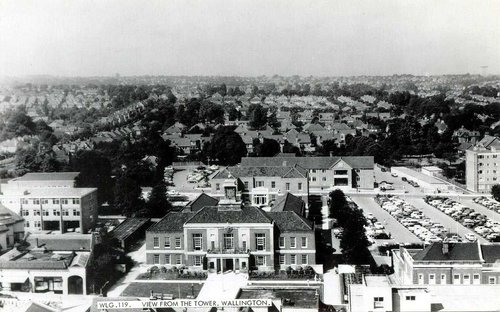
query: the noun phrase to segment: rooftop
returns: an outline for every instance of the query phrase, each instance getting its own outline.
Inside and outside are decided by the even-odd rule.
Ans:
[[[148,222],[150,220],[147,218],[127,218],[115,228],[113,230],[111,233],[113,237],[119,240],[121,240],[125,239],[134,233]]]
[[[428,246],[424,249],[418,252],[413,255],[413,259],[416,261],[481,261],[478,244],[479,243],[473,242],[471,243],[434,243]],[[446,244],[448,245],[448,252],[445,252],[445,248],[442,246]]]
[[[296,165],[306,169],[329,169],[335,165],[340,160],[344,161],[353,168],[368,169],[373,169],[374,164],[374,160],[373,156],[344,156],[336,157],[322,156],[320,157],[244,157],[241,161],[241,167],[277,167],[281,166],[288,167]]]
[[[241,223],[271,223],[271,219],[261,210],[258,208],[250,206],[243,207],[239,210],[226,210],[222,211],[216,206],[208,206],[210,207],[205,207],[196,213],[195,213],[193,217],[187,220],[186,224],[201,223],[221,223],[223,224],[228,223],[232,223],[236,224]]]
[[[166,215],[159,221],[155,224],[150,227],[147,231],[150,232],[183,232],[183,226],[186,222],[189,219],[196,213],[184,211],[182,212],[175,212],[171,211]]]
[[[278,228],[281,232],[302,231],[312,231],[313,229],[312,223],[299,215],[293,211],[283,211],[279,212],[267,212],[268,216],[274,220]]]
[[[230,174],[235,177],[266,177],[301,178],[305,178],[307,174],[306,170],[298,166],[292,166],[294,167],[284,166],[264,166],[260,167],[258,166],[236,167],[229,167],[225,169],[218,172],[213,178],[216,179],[227,178]]]
[[[49,173],[27,173],[24,175],[20,177],[12,179],[11,181],[24,181],[22,182],[31,181],[73,181],[79,174],[79,172],[53,172]]]
[[[209,206],[216,206],[219,202],[219,200],[210,196],[205,193],[201,193],[197,198],[192,201],[191,201],[186,205],[186,209],[187,209],[193,212],[197,212],[198,211],[204,207]]]
[[[85,234],[67,233],[65,234],[33,234],[28,236],[27,240],[30,249],[42,248],[46,249],[50,251],[91,251],[93,247],[93,239],[92,234]]]
[[[297,213],[299,215],[303,215],[304,213],[305,206],[305,202],[300,198],[296,196],[291,193],[287,192],[285,196],[277,200],[273,207],[271,208],[271,212],[289,211],[293,211]]]
[[[97,188],[62,188],[48,187],[46,188],[30,188],[23,191],[23,197],[28,198],[34,197],[45,198],[62,197],[60,198],[69,197],[67,198],[76,197],[82,197],[91,193],[97,191]]]

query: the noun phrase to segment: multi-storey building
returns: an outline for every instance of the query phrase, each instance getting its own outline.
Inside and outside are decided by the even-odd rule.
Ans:
[[[492,284],[500,284],[500,244],[488,244],[482,245],[478,242],[470,243],[444,243],[434,243],[421,250],[415,250],[407,249],[402,247],[398,250],[393,250],[393,256],[395,276],[403,285],[469,285]]]
[[[66,232],[67,231],[79,231],[85,234],[93,227],[97,218],[97,188],[79,188],[74,186],[78,173],[69,172],[67,173],[29,173],[21,177],[10,180],[5,184],[0,185],[0,203],[22,216],[25,221],[24,226],[27,231],[34,232],[45,230]]]
[[[290,167],[286,166],[266,167],[229,167],[220,171],[212,178],[211,185],[211,194],[215,197],[221,197],[225,196],[223,186],[224,181],[229,177],[237,179],[237,191],[241,192],[243,200],[248,202],[252,205],[261,207],[271,205],[278,199],[284,197],[287,193],[291,193],[307,202],[309,190],[309,182],[307,176],[308,174],[306,170],[299,166],[295,165]]]
[[[323,189],[333,188],[350,189],[373,189],[374,185],[374,158],[370,156],[315,157],[300,157],[278,156],[276,157],[246,157],[241,159],[241,168],[252,167],[291,167],[304,168],[308,174],[309,184],[310,188]]]
[[[157,223],[148,229],[146,233],[146,255],[148,264],[166,266],[166,268],[183,266],[193,270],[206,270],[213,272],[232,270],[240,271],[285,269],[289,266],[293,267],[315,265],[315,245],[313,225],[308,221],[291,209],[275,212],[266,212],[255,206],[242,206],[241,195],[237,188],[238,182],[237,178],[228,177],[220,186],[225,195],[216,206],[198,207],[192,211],[192,205],[188,206],[182,212],[170,212]]]
[[[467,189],[476,192],[485,193],[489,193],[493,185],[500,183],[500,138],[487,135],[473,147],[466,150],[466,183]]]

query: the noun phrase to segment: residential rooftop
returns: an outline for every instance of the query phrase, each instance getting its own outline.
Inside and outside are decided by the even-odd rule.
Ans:
[[[362,169],[373,169],[374,165],[374,156],[336,156],[334,157],[324,156],[318,157],[245,157],[241,159],[241,167],[277,167],[281,166],[285,167],[289,167],[297,165],[308,170],[315,169],[330,169],[341,160],[345,161],[350,166],[353,168]]]

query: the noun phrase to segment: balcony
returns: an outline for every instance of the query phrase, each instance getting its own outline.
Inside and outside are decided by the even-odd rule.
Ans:
[[[240,254],[238,255],[245,254],[249,254],[251,250],[247,249],[247,250],[236,248],[231,249],[219,248],[215,248],[213,249],[209,249],[207,250],[207,254]]]

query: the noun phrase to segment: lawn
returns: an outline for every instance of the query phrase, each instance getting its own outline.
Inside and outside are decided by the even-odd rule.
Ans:
[[[190,283],[148,283],[134,282],[129,285],[123,292],[120,296],[146,297],[150,298],[151,291],[156,294],[169,294],[173,295],[174,299],[185,299],[189,296],[197,297],[203,285],[204,284],[196,282]]]

